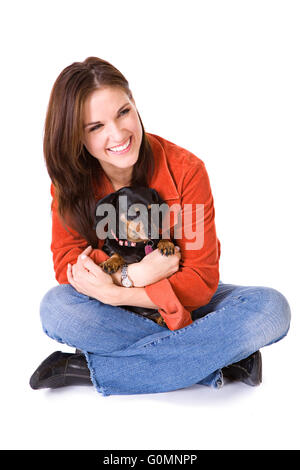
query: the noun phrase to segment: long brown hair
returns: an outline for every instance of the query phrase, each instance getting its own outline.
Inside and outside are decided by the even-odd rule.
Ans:
[[[48,172],[55,189],[55,194],[58,204],[58,212],[64,224],[74,229],[82,236],[96,249],[98,241],[94,228],[95,206],[94,186],[101,173],[101,166],[97,159],[91,156],[83,144],[83,106],[87,97],[91,92],[104,86],[119,87],[132,99],[132,95],[128,82],[121,72],[108,62],[96,57],[88,57],[84,62],[75,62],[62,71],[53,85],[46,115],[43,147],[45,160]],[[134,166],[131,185],[148,186],[149,182],[154,170],[154,160],[152,150],[139,114],[143,134],[138,159]]]

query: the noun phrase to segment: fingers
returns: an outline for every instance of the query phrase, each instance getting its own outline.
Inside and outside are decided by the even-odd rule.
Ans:
[[[76,279],[76,273],[82,271],[80,270],[84,270],[83,259],[91,253],[92,249],[93,248],[89,245],[80,255],[78,255],[76,263],[72,265],[72,268],[73,278]]]
[[[92,248],[90,245],[78,256],[77,261],[78,264],[82,264],[81,262],[83,258],[82,257],[83,255],[87,256],[91,253],[92,249]]]
[[[90,275],[95,276],[100,273],[102,273],[102,269],[91,260],[87,255],[83,254],[82,264],[81,268],[78,269],[78,263],[72,265],[68,262],[67,269],[67,278],[69,283],[74,287],[79,283],[85,278]]]
[[[95,275],[100,274],[98,273],[103,271],[102,270],[98,265],[94,263],[92,259],[88,257],[84,252],[81,256],[81,259],[83,267],[89,271],[91,273]]]
[[[93,248],[89,245],[77,258],[77,262],[76,263],[72,265],[68,263],[67,271],[67,275],[69,282],[74,284],[75,283],[78,276],[77,276],[80,272],[80,271],[84,270],[83,259],[91,253],[92,249]]]
[[[84,255],[88,255],[90,254],[92,250],[92,246],[90,244],[82,253],[81,255],[86,254]]]
[[[69,263],[68,262],[67,269],[67,278],[69,283],[73,286],[74,286],[74,282],[75,282],[73,277],[72,268],[71,264]]]
[[[180,260],[181,256],[181,251],[179,246],[175,246],[175,253],[173,253],[179,257]]]

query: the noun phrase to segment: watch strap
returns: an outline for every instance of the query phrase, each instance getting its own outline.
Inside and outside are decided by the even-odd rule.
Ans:
[[[128,276],[128,266],[129,265],[125,264],[122,266],[121,273],[121,282],[124,287],[133,287],[133,284],[131,280]]]

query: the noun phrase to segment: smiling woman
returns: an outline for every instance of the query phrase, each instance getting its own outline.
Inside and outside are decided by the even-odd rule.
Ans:
[[[96,90],[87,97],[84,106],[84,125],[85,131],[83,143],[91,155],[98,160],[101,166],[112,183],[115,189],[130,184],[134,166],[138,159],[140,146],[142,141],[143,131],[137,110],[135,104],[134,99],[129,97],[122,89],[106,87]],[[119,109],[119,103],[123,104]],[[105,119],[101,118],[105,115]]]
[[[208,175],[203,161],[187,150],[157,135],[145,131],[127,80],[114,66],[101,59],[90,57],[82,62],[75,62],[62,71],[52,89],[45,123],[44,156],[51,180],[52,208],[52,249],[55,274],[59,285],[49,290],[42,299],[40,311],[43,328],[49,337],[80,350],[74,354],[57,351],[42,362],[29,380],[33,389],[92,383],[102,395],[167,392],[199,383],[218,388],[222,386],[224,376],[231,380],[240,380],[250,385],[260,385],[262,365],[259,349],[284,337],[289,329],[290,309],[284,295],[271,288],[223,284],[219,278],[220,243],[216,235],[214,203]],[[175,208],[170,237],[174,239],[180,220],[189,227],[176,237],[177,252],[164,257],[158,249],[147,251],[143,246],[144,256],[141,261],[127,265],[112,275],[103,271],[100,264],[109,258],[103,249],[104,240],[98,240],[95,228],[96,203],[125,185],[136,191],[138,186],[144,195],[151,187],[169,207]],[[198,239],[197,208],[200,204],[201,243],[191,243],[190,233]],[[131,311],[130,306],[151,309],[148,319]],[[166,324],[162,325],[151,320],[152,310],[157,310]],[[146,243],[151,245],[151,236],[147,235]]]
[[[127,80],[114,66],[99,58],[89,57],[83,62],[76,62],[64,69],[55,81],[50,97],[45,124],[44,153],[48,172],[52,181],[60,216],[95,248],[99,244],[93,228],[95,201],[94,190],[103,169],[115,190],[127,184],[147,185],[147,177],[152,175],[154,167],[153,154]],[[131,137],[130,149],[125,154],[113,151],[113,147],[123,145]]]

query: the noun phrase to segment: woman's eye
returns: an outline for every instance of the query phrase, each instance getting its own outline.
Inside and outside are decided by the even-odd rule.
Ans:
[[[103,126],[102,124],[99,124],[89,129],[89,132],[92,132],[99,129],[99,128]],[[129,113],[130,109],[128,108],[125,109],[120,112],[120,116],[121,114],[122,116],[128,113]]]
[[[99,124],[95,126],[91,128],[90,128],[89,132],[91,132],[98,129],[103,125],[101,124]]]
[[[122,114],[127,114],[130,110],[131,109],[127,108],[120,112],[120,114],[124,113]]]

